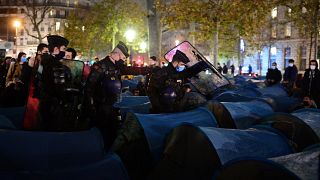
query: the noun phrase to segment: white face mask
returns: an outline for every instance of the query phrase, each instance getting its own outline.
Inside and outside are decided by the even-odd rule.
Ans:
[[[182,66],[179,66],[175,69],[179,72],[180,72],[184,70],[185,68],[185,66],[183,64]]]
[[[294,64],[293,63],[289,63],[289,67],[293,67]]]
[[[270,68],[275,69],[276,69],[276,66],[273,66]]]
[[[316,68],[316,66],[314,65],[310,65],[310,69],[313,70],[317,69]]]

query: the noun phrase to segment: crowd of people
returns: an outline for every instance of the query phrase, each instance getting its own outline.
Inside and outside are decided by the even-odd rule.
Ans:
[[[281,83],[291,96],[296,96],[303,97],[303,103],[308,107],[320,107],[320,72],[318,66],[317,60],[311,60],[309,64],[309,68],[305,70],[304,76],[300,75],[299,77],[297,68],[294,64],[294,60],[290,58],[288,68],[287,66],[283,75],[282,75],[280,70],[277,67],[277,63],[273,61],[271,68],[269,68],[266,77],[266,85],[270,86]]]
[[[75,78],[73,66],[68,65],[68,61],[76,59],[76,51],[72,48],[68,48],[69,41],[63,37],[54,35],[47,37],[48,44],[39,44],[35,57],[26,58],[26,53],[20,52],[16,59],[8,57],[3,60],[0,67],[0,76],[1,103],[2,107],[19,106],[26,106],[26,113],[24,119],[24,129],[29,130],[64,131],[73,131],[87,129],[94,126],[100,130],[104,138],[106,147],[110,147],[122,122],[119,118],[119,109],[114,107],[115,103],[119,101],[122,91],[122,75],[144,75],[145,78],[141,78],[133,94],[137,95],[148,96],[152,106],[150,113],[169,113],[189,110],[205,103],[206,97],[193,91],[188,84],[190,78],[210,67],[206,62],[200,61],[190,67],[186,66],[190,61],[184,52],[177,50],[168,65],[160,67],[161,62],[154,56],[150,57],[149,65],[145,67],[139,67],[127,66],[125,61],[129,56],[127,45],[121,42],[104,58],[96,61],[91,66],[86,62],[81,70],[82,77]],[[303,77],[299,80],[298,72],[293,60],[290,60],[283,76],[283,84],[292,95],[296,87],[300,86],[304,103],[313,107],[320,107],[320,74],[317,61],[312,60]],[[277,68],[275,61],[268,71],[266,78],[267,85],[272,85],[280,83],[282,79],[281,73]],[[229,68],[224,63],[222,68],[218,62],[217,70],[226,75],[230,68],[233,75],[236,69],[232,64]],[[252,73],[252,68],[249,64],[249,73]],[[190,100],[196,97],[197,101]]]
[[[39,43],[35,57],[26,58],[26,53],[20,52],[17,59],[9,58],[5,58],[1,65],[1,107],[26,106],[23,129],[30,130],[61,131],[71,131],[87,129],[94,126],[100,130],[104,138],[106,146],[110,146],[116,135],[116,132],[120,125],[119,116],[119,110],[113,106],[120,98],[122,91],[122,79],[123,75],[143,75],[146,77],[139,82],[136,89],[139,92],[135,95],[148,95],[152,104],[151,112],[155,113],[172,112],[179,111],[183,109],[187,109],[187,104],[182,103],[188,88],[183,86],[184,90],[180,89],[187,79],[208,67],[205,62],[200,62],[191,68],[185,66],[189,61],[188,57],[181,51],[177,51],[172,60],[167,66],[159,67],[159,62],[155,56],[150,57],[150,65],[146,67],[139,67],[127,66],[125,59],[129,58],[128,48],[122,41],[104,58],[93,63],[90,68],[88,63],[84,63],[83,75],[80,79],[75,77],[74,71],[76,66],[70,66],[70,60],[74,60],[76,56],[76,51],[72,48],[68,48],[69,41],[60,35],[47,36],[48,44]],[[170,108],[166,107],[170,104]]]

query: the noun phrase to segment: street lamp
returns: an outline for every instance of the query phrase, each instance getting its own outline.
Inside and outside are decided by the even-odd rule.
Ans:
[[[125,36],[127,40],[129,43],[133,42],[134,38],[135,40],[136,33],[133,29],[129,29],[125,32]]]
[[[127,40],[129,48],[130,54],[129,61],[131,65],[132,63],[132,49],[131,44],[135,38],[136,34],[136,33],[133,29],[129,29],[125,32],[125,36]]]
[[[21,25],[21,22],[18,20],[14,20],[13,25],[15,27],[16,33],[16,54],[18,50],[18,29]]]

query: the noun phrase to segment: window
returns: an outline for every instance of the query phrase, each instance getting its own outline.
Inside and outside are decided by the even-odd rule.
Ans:
[[[288,47],[284,49],[284,53],[285,57],[290,57],[291,55],[291,49],[292,48]]]
[[[271,51],[270,49],[271,55],[276,55],[277,53],[277,48],[275,47],[271,47]]]
[[[271,15],[272,19],[275,19],[277,16],[277,7],[273,8],[275,9],[272,9]]]
[[[285,48],[284,49],[284,68],[286,68],[287,67],[289,63],[289,59],[292,59],[290,58],[291,54],[291,48],[289,47]]]
[[[60,22],[56,22],[56,26],[55,27],[56,31],[59,31],[60,29]]]
[[[291,37],[291,23],[287,23],[285,27],[285,37]]]
[[[24,36],[24,31],[23,28],[20,32],[20,36]]]
[[[55,13],[54,10],[50,10],[49,15],[49,17],[54,17]]]
[[[271,38],[277,38],[277,27],[278,26],[274,25],[271,30]]]
[[[44,31],[44,27],[42,27],[41,26],[40,31]]]
[[[306,57],[307,55],[307,48],[305,47],[301,47],[301,57]]]

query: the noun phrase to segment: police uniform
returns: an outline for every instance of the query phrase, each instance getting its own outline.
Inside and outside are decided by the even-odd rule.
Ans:
[[[208,65],[203,61],[201,61],[191,67],[186,69],[179,73],[170,61],[168,66],[161,69],[154,73],[150,80],[149,84],[148,89],[149,94],[148,95],[152,105],[151,113],[163,113],[174,112],[183,110],[180,103],[185,96],[185,92],[183,86],[188,82],[187,78],[190,78],[208,67]],[[173,60],[177,59],[181,61],[186,64],[190,61],[186,55],[182,51],[177,50],[175,55],[173,56]]]
[[[66,84],[70,84],[72,77],[70,68],[69,68],[61,63],[60,58],[63,56],[54,56],[47,54],[42,55],[40,69],[38,66],[38,72],[36,78],[38,82],[34,85],[38,86],[35,89],[40,92],[32,93],[39,98],[38,116],[39,122],[37,122],[40,126],[40,130],[55,131],[72,131],[77,129],[76,127],[78,116],[75,111],[70,109],[68,103],[65,98],[66,89],[68,88]],[[53,47],[68,46],[69,41],[63,37],[54,35],[55,36],[48,36],[47,39],[49,43],[49,46]]]
[[[148,96],[149,93],[149,87],[148,89],[150,81],[150,80],[153,75],[154,74],[161,69],[159,66],[153,65],[148,67],[152,68],[151,69],[151,72],[146,75],[145,86],[145,91]],[[155,56],[153,56],[151,57],[149,58],[155,60],[153,61],[157,61],[157,60]]]
[[[93,126],[97,126],[103,134],[106,146],[110,145],[115,137],[118,126],[119,121],[117,119],[118,110],[113,107],[113,104],[119,100],[122,86],[121,81],[121,75],[133,75],[146,74],[149,72],[149,68],[141,67],[128,67],[125,65],[123,60],[116,61],[115,63],[112,62],[109,56],[93,65],[92,69],[87,80],[86,85],[84,90],[85,96],[85,107],[88,113],[86,116],[90,118]],[[127,57],[129,56],[127,47],[121,41],[117,46],[123,53]]]

